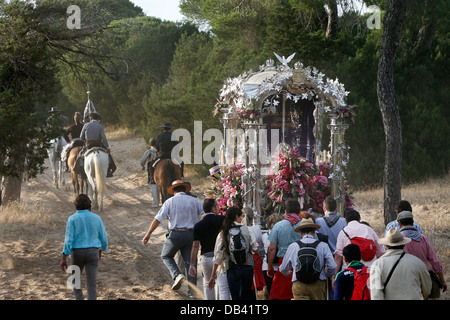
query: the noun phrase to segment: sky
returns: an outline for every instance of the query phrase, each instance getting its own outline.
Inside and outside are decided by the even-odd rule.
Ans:
[[[176,21],[181,21],[183,17],[180,12],[179,5],[180,0],[131,0],[131,2],[140,7],[141,7],[146,15],[155,17],[159,18],[163,20]]]

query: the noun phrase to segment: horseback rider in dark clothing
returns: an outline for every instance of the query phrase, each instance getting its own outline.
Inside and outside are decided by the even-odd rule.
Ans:
[[[80,138],[80,135],[83,127],[82,116],[80,112],[75,112],[74,117],[74,124],[73,124],[65,131],[64,136],[64,137],[67,142],[71,142],[75,139]]]
[[[83,144],[80,138],[80,135],[83,127],[82,116],[80,112],[75,112],[74,117],[74,124],[73,124],[66,130],[64,134],[64,139],[70,144],[65,147],[65,154],[66,172],[69,172],[70,170],[68,166],[68,160],[70,152],[73,147],[79,147]]]
[[[156,146],[155,146],[157,150],[159,155],[155,162],[155,163],[163,159],[171,159],[171,154],[173,149],[177,143],[176,141],[172,141],[172,133],[171,131],[172,127],[169,123],[165,123],[162,127],[165,131],[163,133],[159,134],[156,140]],[[181,168],[181,176],[183,177],[184,162],[180,164]]]

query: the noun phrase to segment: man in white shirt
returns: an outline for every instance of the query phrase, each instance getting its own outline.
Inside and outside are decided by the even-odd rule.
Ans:
[[[158,213],[155,217],[142,241],[143,244],[146,245],[155,229],[167,218],[169,219],[168,227],[169,231],[164,244],[161,254],[164,263],[168,269],[174,281],[172,288],[174,290],[178,290],[185,279],[185,276],[181,272],[174,258],[175,255],[179,250],[185,263],[189,283],[196,285],[197,277],[193,277],[188,274],[190,266],[190,258],[193,241],[193,231],[194,225],[198,222],[201,215],[203,213],[202,204],[198,199],[186,194],[191,188],[190,184],[177,179],[168,189],[168,193],[175,196],[165,201]]]

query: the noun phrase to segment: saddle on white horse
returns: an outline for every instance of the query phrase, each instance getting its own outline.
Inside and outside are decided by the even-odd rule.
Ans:
[[[86,157],[93,152],[97,151],[101,151],[107,153],[108,153],[108,150],[104,148],[100,147],[94,147],[89,149],[84,152],[84,157]]]

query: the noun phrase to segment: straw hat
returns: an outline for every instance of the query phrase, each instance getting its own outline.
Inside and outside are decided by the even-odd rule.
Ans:
[[[379,244],[390,246],[399,246],[404,245],[410,242],[411,240],[410,238],[404,237],[401,233],[398,228],[393,227],[387,231],[386,236],[385,238],[380,238],[378,241]]]
[[[186,188],[186,192],[189,192],[191,189],[191,184],[187,182],[185,182],[181,180],[175,180],[170,187],[168,187],[167,191],[170,195],[174,195],[174,193],[173,189],[179,186],[184,186]]]
[[[303,218],[300,224],[301,225],[296,228],[295,229],[296,232],[300,232],[302,229],[309,228],[313,228],[316,230],[320,228],[321,228],[321,226],[317,224],[315,224],[313,220],[310,218]]]

